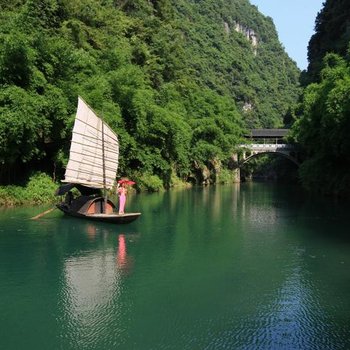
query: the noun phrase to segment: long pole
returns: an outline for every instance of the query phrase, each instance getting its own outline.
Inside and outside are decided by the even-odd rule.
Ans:
[[[106,181],[106,177],[105,162],[105,157],[104,138],[104,124],[103,117],[101,118],[102,122],[102,156],[103,174],[103,181],[104,199],[104,207],[103,212],[106,213],[107,201]]]
[[[33,217],[30,218],[33,220],[34,220],[38,219],[47,214],[51,212],[55,209],[57,208],[55,207],[50,209],[49,209]]]

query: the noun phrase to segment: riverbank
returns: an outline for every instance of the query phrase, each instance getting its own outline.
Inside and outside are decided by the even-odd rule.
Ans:
[[[57,200],[55,196],[55,192],[58,186],[49,176],[43,173],[37,173],[31,176],[26,184],[22,186],[16,185],[0,186],[0,206],[17,206],[27,204],[37,205],[44,204],[53,203]]]
[[[39,172],[32,175],[24,185],[16,185],[0,186],[0,207],[10,207],[24,205],[37,205],[48,204],[57,202],[57,197],[55,193],[60,184],[52,180],[50,176],[41,172]],[[173,174],[171,174],[167,187],[164,183],[158,176],[148,173],[139,174],[134,172],[130,177],[137,182],[131,189],[139,193],[148,193],[165,191],[166,189],[175,188],[189,188],[193,186],[193,183],[182,180]],[[216,182],[212,182],[214,177],[205,181],[202,179],[193,179],[199,184],[205,185],[218,183],[217,184],[231,183],[235,181],[231,171],[222,168],[220,172],[216,177]]]
[[[58,182],[54,182],[51,177],[44,173],[39,172],[29,178],[28,182],[22,186],[16,185],[0,186],[0,207],[12,207],[24,205],[37,205],[48,204],[57,202],[57,197],[55,193],[60,184]],[[144,175],[136,178],[137,186],[132,188],[136,192],[159,192],[164,190],[163,182],[155,175],[145,174]],[[191,187],[191,184],[182,181],[178,179],[172,179],[172,187],[183,188]]]

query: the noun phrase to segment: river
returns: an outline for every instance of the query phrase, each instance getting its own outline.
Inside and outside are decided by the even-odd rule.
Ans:
[[[8,350],[29,349],[190,349],[350,349],[350,267],[349,204],[335,202],[330,199],[307,196],[296,187],[262,183],[245,184],[169,191],[164,193],[134,195],[128,196],[127,211],[142,211],[142,216],[136,221],[127,225],[104,224],[66,217],[57,210],[37,220],[28,219],[48,207],[26,207],[0,209],[0,348]]]

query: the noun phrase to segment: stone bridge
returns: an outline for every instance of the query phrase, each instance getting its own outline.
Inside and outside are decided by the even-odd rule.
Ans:
[[[249,135],[246,135],[247,143],[239,145],[239,151],[231,157],[234,164],[236,181],[239,181],[240,175],[240,168],[251,159],[262,154],[278,154],[287,158],[298,166],[299,166],[297,155],[297,149],[294,145],[286,143],[284,139],[289,129],[252,129]]]
[[[287,158],[293,162],[297,165],[300,165],[296,157],[296,150],[294,145],[288,144],[241,144],[240,147],[242,151],[242,154],[239,160],[239,165],[241,166],[253,158],[260,154],[264,154],[277,153]]]

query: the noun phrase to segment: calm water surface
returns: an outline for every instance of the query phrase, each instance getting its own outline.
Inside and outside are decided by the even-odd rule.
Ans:
[[[335,203],[328,199],[308,198],[295,188],[264,184],[244,184],[168,192],[163,194],[130,196],[127,210],[140,210],[143,214],[138,221],[124,226],[91,222],[62,216],[57,210],[36,221],[28,219],[47,208],[0,209],[0,349],[267,349],[350,349],[350,255],[349,204]]]

